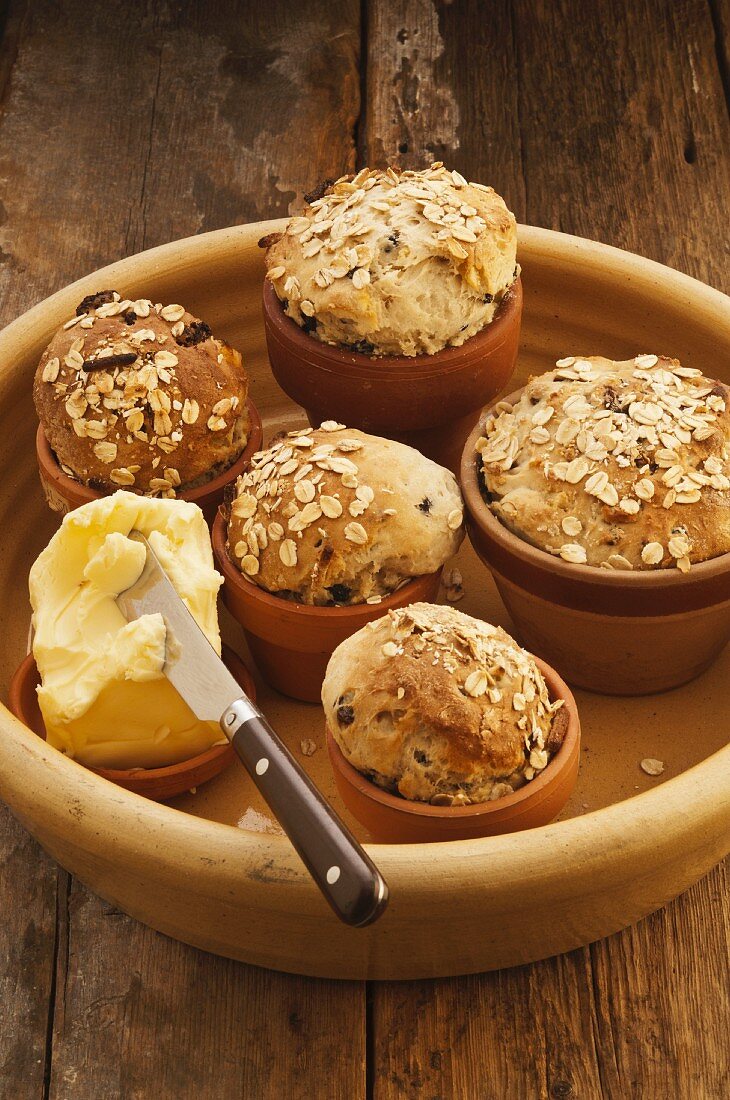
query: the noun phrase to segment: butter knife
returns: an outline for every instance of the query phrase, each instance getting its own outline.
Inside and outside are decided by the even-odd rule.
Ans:
[[[226,668],[177,593],[145,537],[134,529],[128,536],[146,546],[146,564],[137,582],[118,596],[115,602],[128,622],[147,614],[161,613],[167,632],[164,674],[200,721],[217,721],[281,825],[327,901],[343,922],[360,928],[380,917],[388,902],[388,887],[379,871],[277,735],[257,706],[248,698]]]

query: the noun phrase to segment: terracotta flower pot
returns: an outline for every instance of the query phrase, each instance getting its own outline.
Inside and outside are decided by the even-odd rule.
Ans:
[[[105,494],[83,484],[64,473],[46,437],[43,427],[39,425],[36,436],[36,450],[41,484],[49,507],[60,514],[64,514]],[[255,405],[249,398],[247,405],[250,421],[248,444],[238,459],[226,470],[202,485],[179,494],[180,499],[197,504],[202,510],[209,525],[213,523],[218,507],[223,501],[225,486],[237,478],[247,467],[253,454],[261,448],[263,435],[261,418]]]
[[[228,767],[237,758],[232,745],[227,743],[215,746],[196,756],[167,767],[130,769],[88,768],[93,772],[124,788],[156,801],[165,801],[201,785]],[[36,691],[41,679],[33,654],[28,654],[16,671],[9,685],[9,708],[17,718],[45,741],[46,733]],[[255,700],[255,686],[250,673],[239,657],[231,650],[223,646],[223,658],[229,670],[250,698]]]
[[[242,625],[251,654],[267,682],[280,693],[307,702],[319,702],[321,687],[329,658],[340,643],[368,622],[381,617],[391,608],[399,608],[418,601],[435,602],[442,571],[414,578],[377,604],[361,604],[339,607],[308,606],[274,596],[244,577],[229,559],[226,548],[226,521],[220,512],[212,527],[212,543],[217,565],[224,576],[223,602],[236,620]]]
[[[513,620],[517,634],[524,645],[555,665],[571,684],[604,694],[639,695],[663,691],[690,681],[710,665],[730,638],[730,553],[695,565],[685,574],[676,569],[641,571],[610,571],[587,565],[573,565],[553,556],[516,536],[495,517],[481,494],[474,446],[483,430],[481,421],[466,442],[462,458],[461,483],[467,511],[467,530],[473,546],[492,573],[501,596]],[[514,404],[522,391],[517,391],[504,399]]]
[[[513,372],[518,348],[522,310],[522,288],[519,278],[503,299],[492,322],[460,347],[450,347],[434,354],[409,357],[388,356],[377,358],[325,344],[308,334],[285,314],[269,280],[264,280],[263,307],[267,345],[272,371],[281,388],[305,409],[311,425],[317,427],[323,420],[334,419],[352,427],[404,442],[444,466],[456,471],[464,439],[478,418],[481,408],[505,387]]]
[[[327,746],[337,788],[345,804],[377,843],[423,843],[452,840],[463,840],[524,830],[548,824],[561,812],[574,788],[578,773],[580,750],[580,723],[574,697],[565,683],[550,666],[535,658],[546,681],[551,700],[563,699],[568,719],[563,743],[542,772],[520,789],[494,801],[465,806],[447,807],[409,800],[383,790],[368,779],[348,762],[327,726]]]

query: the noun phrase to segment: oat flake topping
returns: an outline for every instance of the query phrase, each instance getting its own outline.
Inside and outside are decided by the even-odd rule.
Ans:
[[[566,719],[555,721],[564,702],[550,699],[546,683],[533,658],[502,629],[447,607],[419,603],[389,612],[344,642],[335,652],[327,671],[322,695],[330,729],[350,762],[380,785],[409,798],[441,805],[462,805],[496,799],[522,786],[545,768],[564,737]]]
[[[182,305],[127,299],[110,289],[86,297],[53,340],[42,359],[36,379],[35,396],[40,418],[66,473],[96,487],[126,487],[153,496],[174,497],[181,484],[202,480],[218,461],[228,465],[245,446],[245,437],[234,438],[236,431],[243,433],[247,384],[238,353],[213,337],[207,325],[188,314]],[[63,412],[77,440],[90,441],[86,447],[80,442],[64,447]],[[203,421],[199,399],[203,390],[215,395]],[[197,397],[183,390],[196,388]],[[205,350],[188,351],[206,343]]]
[[[477,447],[484,486],[495,514],[518,535],[571,563],[622,569],[674,567],[686,572],[692,564],[730,551],[730,418],[727,387],[674,360],[647,353],[625,363],[596,357],[559,359],[555,370],[530,381],[515,406],[500,402],[487,419]]]
[[[501,299],[516,277],[516,222],[503,201],[490,187],[470,182],[438,161],[422,172],[362,169],[355,177],[344,176],[310,199],[304,212],[290,221],[284,233],[263,240],[267,247],[267,275],[289,316],[316,338],[372,356],[430,354],[448,345],[460,345],[492,319]]]
[[[463,537],[463,506],[454,475],[404,445],[376,437],[327,420],[318,429],[293,430],[253,456],[250,468],[238,479],[228,525],[229,554],[245,576],[263,588],[299,602],[314,604],[376,602],[412,576],[435,572],[458,547]]]

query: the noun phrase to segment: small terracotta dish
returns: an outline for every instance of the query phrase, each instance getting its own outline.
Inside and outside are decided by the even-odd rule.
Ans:
[[[271,686],[284,695],[307,702],[319,702],[321,686],[330,656],[339,644],[370,621],[380,618],[390,609],[421,601],[434,603],[439,587],[441,571],[414,578],[377,603],[330,607],[303,605],[271,594],[243,576],[230,560],[226,548],[226,522],[220,512],[212,527],[212,544],[217,565],[224,577],[223,602],[236,620],[242,625],[250,651],[263,676]]]
[[[53,511],[64,514],[92,500],[102,497],[104,493],[90,488],[64,473],[45,435],[43,427],[39,425],[36,436],[36,451],[41,483],[47,503]],[[194,503],[201,508],[209,525],[213,522],[219,505],[223,502],[225,487],[239,476],[247,467],[252,455],[261,447],[263,435],[260,414],[250,398],[247,403],[250,422],[248,444],[238,459],[226,470],[204,484],[180,493],[179,498]]]
[[[525,830],[548,824],[560,813],[574,789],[578,773],[580,750],[580,722],[574,697],[565,683],[549,665],[535,657],[537,664],[545,679],[551,700],[563,699],[568,721],[563,743],[544,769],[535,778],[513,793],[492,801],[464,806],[437,806],[407,799],[383,790],[352,766],[344,757],[328,726],[326,731],[329,756],[337,788],[343,801],[376,843],[421,843],[471,839]]]
[[[445,467],[456,471],[464,439],[476,421],[482,407],[504,388],[513,373],[518,349],[523,299],[519,277],[506,294],[492,322],[461,346],[413,358],[394,356],[375,358],[321,342],[304,331],[285,314],[270,280],[264,280],[263,307],[267,345],[272,371],[281,388],[304,408],[313,427],[330,418],[355,428],[404,442]]]
[[[221,772],[236,760],[236,754],[229,742],[214,747],[189,759],[170,766],[151,769],[123,769],[89,768],[96,774],[128,790],[156,801],[165,801],[201,785]],[[9,708],[16,717],[45,741],[45,730],[36,692],[40,676],[32,653],[27,655],[16,671],[9,685]],[[229,670],[250,698],[255,700],[255,686],[249,670],[233,651],[224,645],[223,658]]]
[[[593,566],[571,564],[536,547],[509,531],[491,511],[480,490],[475,444],[483,430],[481,420],[466,442],[462,458],[461,484],[466,506],[468,534],[476,552],[492,573],[522,645],[554,664],[572,685],[611,695],[641,695],[664,691],[690,681],[710,665],[730,638],[730,553],[692,566],[688,573],[667,569],[628,572],[604,570]],[[519,400],[520,390],[503,399],[511,404]]]

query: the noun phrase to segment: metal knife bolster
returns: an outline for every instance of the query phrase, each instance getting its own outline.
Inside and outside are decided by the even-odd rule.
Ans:
[[[252,701],[246,697],[241,697],[230,705],[220,718],[220,724],[228,739],[232,740],[238,729],[253,718],[262,717],[262,713]]]

